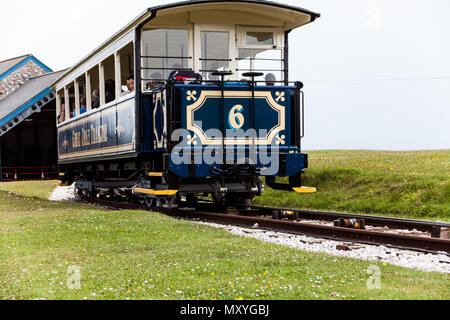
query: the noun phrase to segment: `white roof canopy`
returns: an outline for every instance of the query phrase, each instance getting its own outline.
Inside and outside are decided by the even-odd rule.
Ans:
[[[314,21],[320,14],[301,8],[263,0],[192,0],[154,7],[148,9],[71,68],[57,81],[53,85],[57,90],[61,89],[71,77],[80,75],[81,71],[85,71],[94,63],[113,53],[116,47],[134,39],[134,30],[141,27],[148,29],[169,25],[173,26],[199,23],[204,24],[230,24],[250,26],[277,27],[285,31],[289,31]]]
[[[190,1],[156,8],[156,17],[147,24],[145,28],[158,25],[199,23],[210,24],[234,24],[279,27],[286,31],[296,28],[314,21],[320,15],[303,9],[266,1]]]

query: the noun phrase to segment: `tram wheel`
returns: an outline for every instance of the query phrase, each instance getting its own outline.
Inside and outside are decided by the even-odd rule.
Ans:
[[[146,200],[144,200],[146,205],[150,208],[152,207],[154,203],[154,199],[153,198],[149,198],[148,197],[144,198]]]

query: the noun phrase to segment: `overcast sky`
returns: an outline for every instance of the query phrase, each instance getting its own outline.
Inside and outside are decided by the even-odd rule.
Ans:
[[[450,0],[289,0],[282,2],[302,7],[321,13],[322,17],[314,23],[298,29],[291,34],[290,61],[291,80],[304,81],[307,107],[306,136],[304,144],[305,149],[367,149],[392,150],[449,149],[450,142]],[[24,0],[7,1],[0,0],[0,28],[1,32],[0,61],[28,53],[33,54],[54,70],[70,67],[82,58],[148,7],[175,1],[111,0],[42,0],[38,1]]]

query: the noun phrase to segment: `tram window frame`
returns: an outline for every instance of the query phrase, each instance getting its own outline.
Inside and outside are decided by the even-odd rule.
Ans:
[[[243,73],[251,71],[264,73],[266,77],[271,73],[275,78],[276,82],[266,82],[266,85],[273,85],[276,83],[285,81],[284,76],[285,63],[284,59],[285,57],[284,52],[285,48],[284,43],[284,34],[281,28],[266,27],[236,26],[237,40],[237,60],[236,73],[242,76]],[[246,60],[241,57],[241,53],[245,50],[261,51],[261,53],[272,51],[280,51],[279,60],[281,68],[280,70],[271,69],[267,70],[254,68],[250,59]],[[247,35],[252,32],[271,33],[273,34],[273,44],[249,44],[247,40],[248,39]],[[249,70],[242,68],[244,61],[248,61],[250,65]],[[269,62],[275,64],[277,61],[267,58]],[[278,74],[278,77],[275,75]]]
[[[157,68],[151,66],[150,60],[155,58],[148,58],[147,52],[145,52],[147,44],[151,48],[151,42],[147,42],[145,38],[146,33],[152,31],[183,31],[187,32],[187,52],[177,58],[163,58],[165,54],[157,57],[163,57],[160,59],[179,59],[188,62],[180,65],[182,69],[194,70],[194,43],[193,26],[170,26],[160,25],[160,26],[148,29],[143,31],[141,37],[141,53],[142,61],[141,70],[137,70],[141,75],[141,87],[143,92],[150,91],[155,88],[151,85],[160,86],[166,81],[167,81],[171,72],[176,71],[176,69],[169,68],[165,71],[164,63],[160,69],[145,69],[148,68]],[[152,76],[157,73],[161,74],[161,72],[166,73],[167,70],[167,76],[163,75],[161,79],[153,79]],[[166,52],[166,56],[170,57],[171,55]]]
[[[236,26],[237,42],[237,47],[247,49],[261,49],[265,48],[280,49],[284,49],[284,34],[281,28],[267,27],[262,27],[240,26]],[[250,32],[273,33],[273,44],[264,45],[260,44],[247,44],[247,34]]]
[[[116,101],[120,100],[124,97],[128,97],[129,95],[134,94],[135,90],[130,91],[127,85],[127,79],[130,74],[135,74],[136,70],[135,61],[135,41],[131,41],[119,49],[115,52],[115,57],[117,53],[119,65],[116,65]],[[131,45],[131,55],[128,51],[129,51]],[[118,81],[120,77],[120,85]]]
[[[195,68],[196,72],[202,75],[204,81],[212,81],[214,82],[220,79],[220,77],[211,75],[212,71],[204,71],[204,65],[205,59],[203,55],[204,54],[202,36],[202,32],[223,32],[228,33],[229,41],[229,58],[228,67],[221,70],[222,71],[230,71],[234,74],[230,76],[225,76],[225,81],[237,80],[234,71],[236,67],[237,42],[236,41],[236,24],[214,24],[196,23],[194,27],[194,39],[195,51],[196,53],[194,59]],[[208,57],[208,59],[212,59],[208,62],[213,62],[214,58]]]

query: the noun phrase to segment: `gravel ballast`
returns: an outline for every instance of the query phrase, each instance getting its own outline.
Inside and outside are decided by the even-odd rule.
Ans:
[[[257,229],[252,229],[233,226],[202,222],[195,222],[203,225],[207,225],[215,228],[225,230],[235,235],[251,238],[261,241],[272,243],[309,252],[320,253],[325,253],[334,256],[359,259],[369,261],[376,261],[407,268],[429,272],[450,273],[450,257],[445,254],[430,254],[408,250],[404,250],[389,248],[384,246],[368,245],[359,245],[348,251],[339,250],[337,246],[342,246],[343,242],[290,234]],[[54,191],[49,198],[50,201],[75,201],[75,185],[65,187],[56,187]]]

